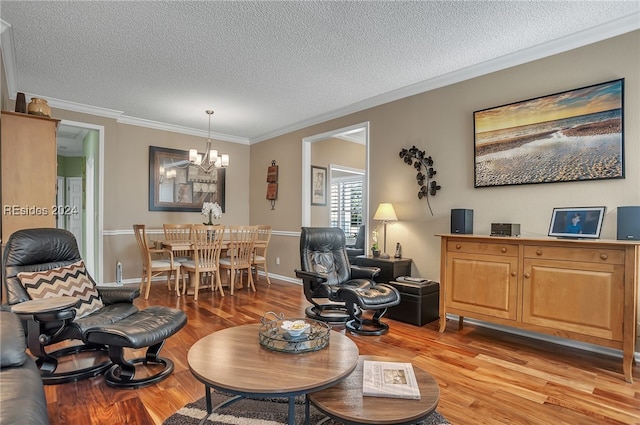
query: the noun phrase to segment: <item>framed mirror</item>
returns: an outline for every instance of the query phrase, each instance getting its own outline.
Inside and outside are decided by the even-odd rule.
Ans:
[[[225,210],[225,168],[216,169],[211,173],[204,173],[198,166],[189,164],[188,151],[150,146],[149,151],[149,211],[172,211],[201,212],[203,202],[216,202],[221,206],[223,213]]]

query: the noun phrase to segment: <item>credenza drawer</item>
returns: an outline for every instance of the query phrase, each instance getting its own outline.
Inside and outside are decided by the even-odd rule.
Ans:
[[[531,258],[548,259],[597,263],[616,264],[624,264],[625,256],[625,250],[592,248],[572,248],[548,246],[539,246],[532,245],[524,247],[524,258]]]
[[[455,240],[451,240],[447,242],[447,251],[452,252],[470,253],[479,254],[501,255],[508,256],[518,256],[518,245],[498,243],[489,243]]]

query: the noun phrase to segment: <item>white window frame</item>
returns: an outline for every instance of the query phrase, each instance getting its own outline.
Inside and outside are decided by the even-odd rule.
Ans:
[[[365,224],[366,208],[366,197],[365,193],[366,185],[366,174],[365,170],[357,169],[334,164],[330,164],[329,171],[330,171],[329,210],[331,227],[340,227],[345,231],[345,235],[349,238],[354,238],[361,224]],[[360,223],[352,226],[350,216],[348,218],[345,210],[339,205],[337,211],[343,213],[336,217],[334,215],[334,185],[354,182],[355,181],[360,182],[361,188],[361,203]],[[341,206],[351,200],[341,200]],[[347,227],[347,219],[350,220]]]

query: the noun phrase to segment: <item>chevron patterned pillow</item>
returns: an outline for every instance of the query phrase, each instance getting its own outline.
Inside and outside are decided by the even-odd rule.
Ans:
[[[33,299],[43,299],[64,296],[71,296],[80,299],[81,303],[76,309],[76,319],[84,317],[102,308],[104,304],[94,282],[88,277],[85,266],[82,260],[75,263],[62,267],[43,271],[33,272],[21,272],[17,274],[18,278],[32,300]]]

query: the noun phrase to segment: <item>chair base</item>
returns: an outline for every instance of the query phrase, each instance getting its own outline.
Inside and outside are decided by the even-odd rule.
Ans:
[[[389,325],[385,323],[374,320],[362,320],[354,319],[349,321],[345,324],[345,328],[351,332],[359,335],[370,336],[382,335],[387,333],[389,329]]]
[[[158,357],[152,360],[145,358],[138,358],[127,361],[125,367],[119,364],[114,364],[105,374],[105,380],[108,386],[118,388],[124,388],[135,389],[153,385],[167,378],[174,371],[174,365],[172,361],[166,358]],[[135,372],[135,364],[141,363],[146,365],[151,364],[163,365],[163,369],[159,372],[153,375],[138,379],[133,379]],[[130,368],[134,369],[133,373]]]
[[[305,311],[306,316],[312,319],[329,323],[345,324],[351,318],[344,305],[335,305],[327,304],[325,305],[315,305],[307,307]]]
[[[347,311],[349,311],[351,320],[350,320],[344,325],[350,332],[361,335],[371,336],[381,335],[387,333],[389,329],[389,325],[380,321],[388,309],[386,308],[362,310],[362,308],[350,302],[347,305]],[[365,312],[367,312],[368,317],[364,317]]]
[[[75,345],[77,346],[66,347],[49,353],[45,356],[36,358],[36,363],[40,370],[42,380],[45,385],[55,385],[78,381],[98,376],[111,367],[114,363],[108,358],[98,364],[79,369],[72,370],[64,372],[56,372],[58,364],[58,359],[66,356],[75,355],[82,353],[94,352],[107,353],[107,347],[83,345]]]

